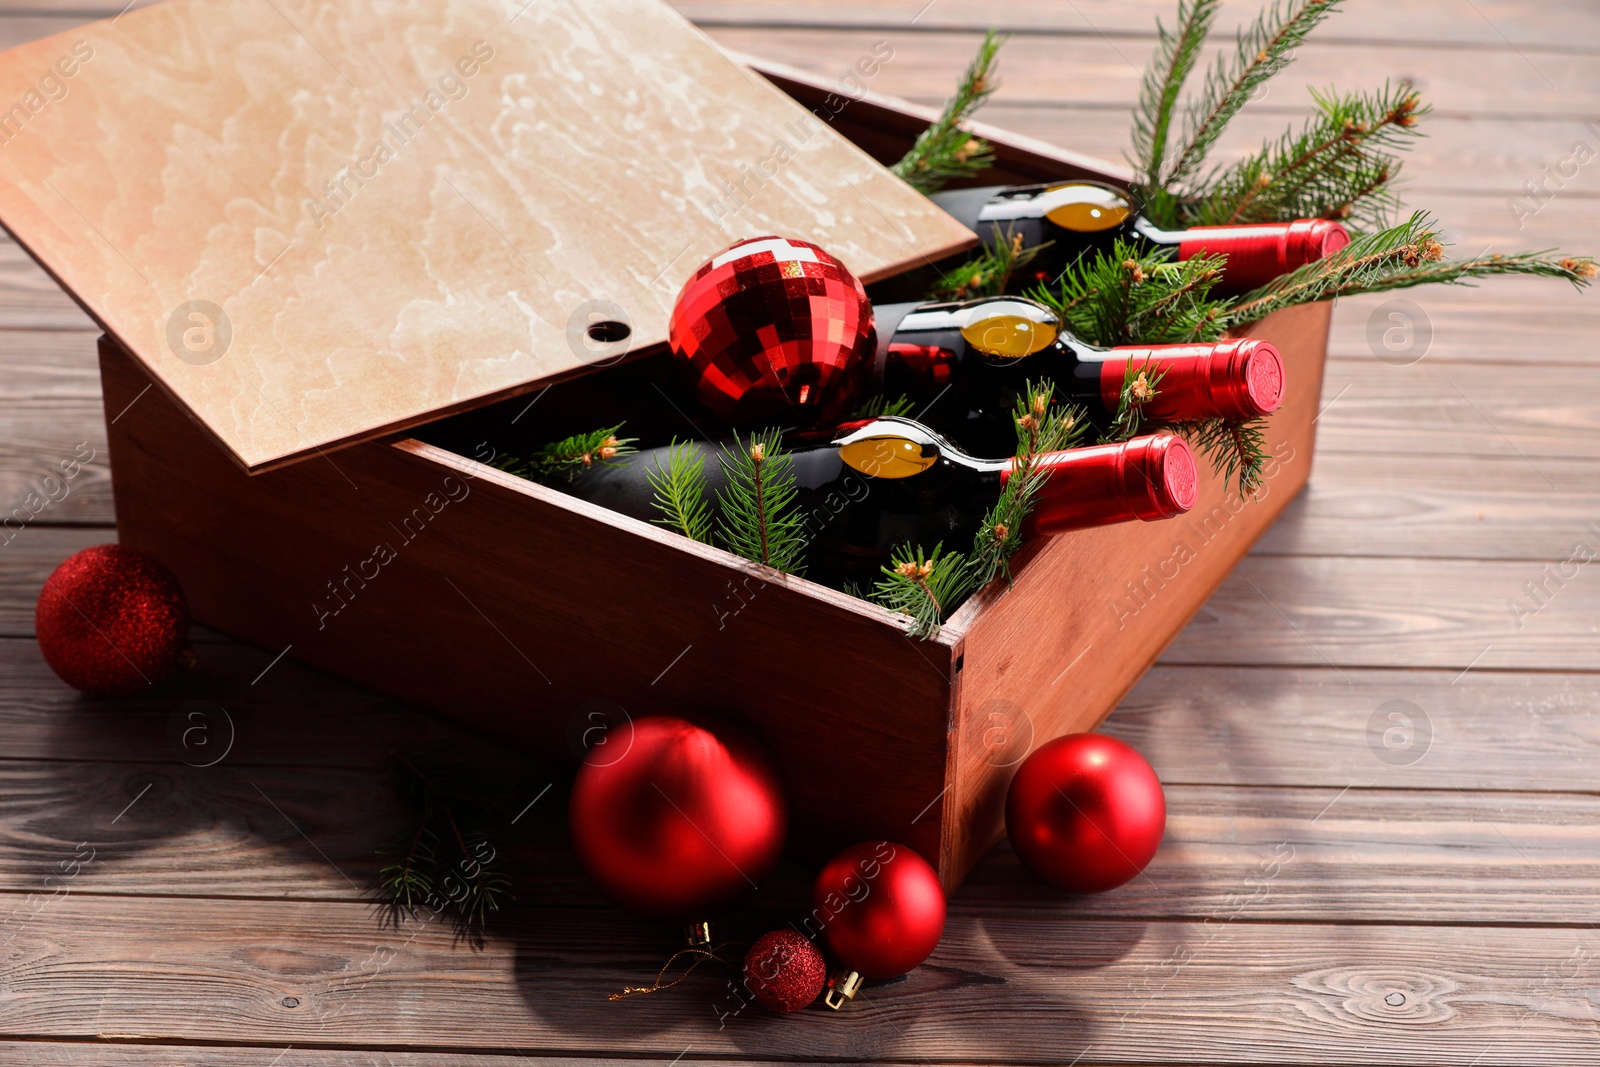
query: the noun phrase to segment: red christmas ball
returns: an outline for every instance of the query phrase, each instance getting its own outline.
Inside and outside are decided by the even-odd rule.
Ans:
[[[804,241],[768,236],[739,241],[701,266],[681,290],[669,321],[669,342],[677,362],[705,410],[733,426],[807,425],[841,416],[877,351],[872,309],[863,286],[842,263],[820,247]]]
[[[810,940],[794,930],[780,929],[764,934],[751,947],[744,958],[743,973],[745,983],[759,1005],[773,1012],[786,1013],[800,1010],[814,1002],[822,990],[826,977],[826,965],[822,954]]]
[[[942,934],[946,916],[946,898],[936,872],[922,857],[904,845],[886,841],[866,841],[843,850],[825,865],[812,887],[813,921],[820,923],[822,939],[843,964],[867,978],[893,978],[912,970],[932,953]]]
[[[41,651],[52,670],[71,687],[94,697],[128,696],[167,678],[177,668],[187,643],[188,615],[185,597],[175,577],[150,554],[119,544],[102,544],[79,551],[60,564],[46,580],[37,602],[35,624]]]
[[[1029,870],[1058,888],[1083,893],[1107,891],[1126,882],[1142,871],[1157,851],[1164,831],[1166,811],[1163,789],[1152,767],[1135,749],[1114,738],[1090,732],[1064,736],[1042,746],[1025,760],[1010,783],[1006,804],[1006,824],[1012,847]]]
[[[617,903],[642,914],[686,921],[705,920],[739,900],[773,869],[781,855],[787,827],[787,809],[776,768],[766,751],[744,732],[727,725],[705,725],[661,715],[623,724],[608,732],[605,744],[592,747],[579,770],[570,796],[569,823],[575,848],[590,877]]]

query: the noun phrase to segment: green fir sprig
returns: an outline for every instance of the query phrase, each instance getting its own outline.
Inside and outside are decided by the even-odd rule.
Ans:
[[[1145,413],[1147,406],[1159,395],[1159,386],[1166,372],[1151,367],[1148,361],[1130,360],[1125,368],[1123,381],[1119,391],[1118,404],[1112,420],[1099,439],[1100,443],[1111,443],[1129,440],[1139,434],[1146,420]]]
[[[1429,284],[1470,284],[1478,278],[1509,273],[1563,278],[1579,289],[1588,286],[1597,275],[1596,261],[1590,257],[1566,256],[1550,251],[1484,255],[1465,259],[1449,259],[1432,219],[1424,212],[1415,212],[1404,222],[1381,231],[1358,237],[1340,251],[1296,270],[1238,298],[1229,308],[1223,324],[1238,328],[1282,308],[1341,297]]]
[[[570,482],[596,466],[611,465],[616,459],[636,453],[636,438],[619,437],[623,423],[613,426],[577,434],[543,446],[538,452],[528,458],[504,457],[496,461],[494,465],[518,476],[541,480],[559,476]]]
[[[942,273],[928,293],[930,298],[940,300],[966,300],[999,295],[1005,292],[1015,271],[1031,262],[1049,243],[1024,247],[1022,235],[1005,231],[995,223],[993,244],[967,261]]]
[[[666,466],[662,467],[659,461],[645,473],[654,493],[653,503],[661,514],[652,521],[670,528],[692,540],[706,542],[711,540],[712,513],[706,497],[706,480],[703,453],[695,443],[674,438],[669,445]]]
[[[1218,57],[1187,112],[1185,142],[1155,187],[1168,188],[1198,171],[1209,151],[1233,116],[1247,103],[1259,87],[1291,62],[1295,50],[1319,23],[1336,9],[1342,0],[1276,0],[1248,27],[1238,31],[1233,50]]]
[[[404,918],[415,918],[419,908],[452,916],[457,936],[480,944],[487,920],[510,896],[511,882],[502,850],[493,837],[501,817],[491,799],[484,795],[471,772],[435,757],[397,756],[395,770],[399,791],[411,816],[407,829],[380,855],[379,887],[386,900],[389,921],[397,925]]]
[[[909,397],[903,394],[892,397],[880,393],[869,396],[860,402],[850,416],[855,419],[866,419],[886,416],[909,417],[915,406]]]
[[[806,542],[790,453],[783,449],[780,430],[770,429],[743,440],[736,434],[731,445],[724,446],[719,457],[727,484],[716,493],[719,518],[717,533],[724,547],[738,555],[786,573],[801,572]]]
[[[987,142],[968,133],[961,125],[999,88],[995,73],[998,54],[1007,37],[990,30],[939,117],[919,135],[912,148],[889,169],[923,193],[936,192],[952,179],[967,177],[983,171],[993,163],[992,148]]]
[[[890,610],[910,617],[909,634],[914,637],[935,637],[943,620],[959,601],[973,589],[973,568],[970,560],[958,551],[946,551],[940,543],[930,551],[918,546],[900,546],[892,552],[890,564],[882,568],[884,577],[876,583],[871,599]]]
[[[1380,91],[1344,94],[1312,91],[1317,111],[1298,131],[1289,131],[1257,152],[1206,178],[1202,192],[1182,201],[1180,223],[1185,226],[1226,225],[1304,218],[1340,219],[1364,231],[1388,226],[1400,203],[1394,189],[1402,166],[1396,152],[1405,150],[1418,135],[1417,121],[1430,111],[1410,87],[1386,85]]]
[[[1173,117],[1183,86],[1197,62],[1220,5],[1220,0],[1180,0],[1174,27],[1170,30],[1158,19],[1157,24],[1158,41],[1156,50],[1145,70],[1139,102],[1135,109],[1131,137],[1134,154],[1133,161],[1142,174],[1141,183],[1147,190],[1162,190],[1165,185],[1164,173]]]
[[[1265,433],[1266,416],[1244,421],[1232,421],[1220,418],[1176,424],[1173,428],[1206,457],[1225,482],[1234,482],[1240,497],[1250,496],[1261,485],[1264,467],[1269,458]]]
[[[1210,295],[1223,273],[1223,256],[1198,255],[1184,261],[1173,261],[1170,248],[1145,249],[1136,243],[1118,240],[1111,252],[1085,257],[1069,266],[1057,283],[1035,287],[1027,295],[1055,311],[1072,334],[1090,343],[1104,346],[1211,341],[1221,336],[1227,301]]]

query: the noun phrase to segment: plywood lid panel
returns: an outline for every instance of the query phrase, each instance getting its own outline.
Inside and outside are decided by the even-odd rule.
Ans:
[[[171,0],[0,54],[0,152],[0,222],[249,469],[258,470],[505,396],[618,354],[582,336],[591,319],[624,317],[633,349],[665,341],[670,303],[689,272],[716,250],[743,237],[775,232],[821,243],[868,281],[971,244],[968,232],[772,86],[734,63],[660,0],[415,0],[377,5],[358,0]]]

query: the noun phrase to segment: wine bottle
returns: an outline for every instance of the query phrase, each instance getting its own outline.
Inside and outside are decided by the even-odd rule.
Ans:
[[[967,549],[1011,475],[1016,460],[984,460],[969,455],[923,425],[904,418],[880,417],[843,424],[827,444],[793,451],[791,464],[808,544],[805,577],[837,586],[851,580],[870,588],[895,548],[904,544]],[[1157,433],[1119,443],[1047,453],[1036,460],[1049,474],[1040,486],[1025,534],[1048,536],[1070,530],[1139,519],[1153,522],[1191,509],[1197,496],[1197,474],[1193,453],[1183,438]],[[669,467],[669,448],[657,448],[590,470],[565,489],[595,503],[646,521],[659,519],[648,474]],[[704,461],[708,494],[713,495],[727,484],[717,445],[693,444]]]
[[[1269,341],[1247,338],[1208,343],[1102,348],[1085,343],[1066,331],[1059,317],[1044,305],[1020,297],[991,297],[961,303],[885,305],[875,309],[879,341],[873,375],[884,395],[905,395],[928,406],[919,418],[979,455],[1008,451],[1016,445],[1012,421],[1016,403],[1029,381],[1049,380],[1055,385],[1054,401],[1083,405],[1092,424],[1105,428],[1117,411],[1128,371],[1146,372],[1156,394],[1139,408],[1142,420],[1157,423],[1219,418],[1243,421],[1273,412],[1282,403],[1285,371],[1279,353]]]
[[[997,225],[1003,240],[1020,234],[1024,248],[1050,242],[1012,282],[1020,289],[1039,282],[1051,282],[1089,250],[1110,250],[1117,238],[1133,239],[1151,246],[1175,247],[1179,261],[1204,252],[1227,255],[1223,276],[1214,291],[1239,294],[1341,249],[1349,244],[1349,234],[1339,222],[1323,219],[1303,219],[1290,222],[1197,227],[1184,230],[1161,230],[1138,212],[1126,192],[1100,182],[1072,181],[1021,186],[991,186],[945,191],[932,195],[934,203],[976,232],[987,248],[995,241]]]

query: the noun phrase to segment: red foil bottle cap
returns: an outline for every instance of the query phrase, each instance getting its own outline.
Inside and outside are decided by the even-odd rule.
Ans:
[[[1154,434],[1118,443],[1049,453],[1038,458],[1039,467],[1048,472],[1026,531],[1042,536],[1137,519],[1150,521],[1172,517],[1192,509],[1197,499],[1199,478],[1193,452],[1182,438],[1168,434]]]
[[[1228,256],[1220,289],[1231,292],[1241,292],[1259,287],[1281,274],[1287,273],[1332,254],[1350,243],[1349,233],[1340,223],[1325,219],[1302,219],[1291,222],[1191,228],[1179,245],[1178,259],[1183,260],[1203,252]]]
[[[1274,345],[1262,339],[1244,338],[1209,344],[1149,346],[1116,348],[1100,368],[1100,398],[1110,410],[1116,410],[1128,365],[1161,375],[1154,398],[1144,405],[1144,417],[1158,421],[1184,421],[1209,418],[1250,419],[1274,412],[1282,402],[1285,385],[1284,363]]]

